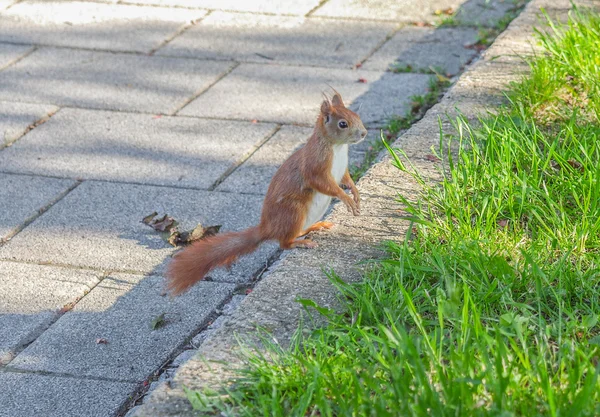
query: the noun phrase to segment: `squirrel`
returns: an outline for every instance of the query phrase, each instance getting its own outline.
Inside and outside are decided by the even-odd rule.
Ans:
[[[264,201],[259,225],[242,231],[218,234],[195,242],[174,256],[167,270],[168,289],[174,296],[182,293],[201,280],[213,269],[219,267],[229,267],[238,257],[254,252],[262,242],[270,240],[279,241],[281,249],[304,248],[315,248],[317,243],[309,239],[300,239],[310,232],[333,227],[333,223],[320,221],[330,204],[332,197],[340,199],[354,216],[360,215],[360,195],[348,171],[348,145],[358,143],[366,137],[367,132],[359,116],[345,106],[339,93],[335,92],[332,98],[324,97],[313,133],[304,146],[296,151],[281,165],[272,178]],[[340,183],[350,189],[352,198],[341,188]]]

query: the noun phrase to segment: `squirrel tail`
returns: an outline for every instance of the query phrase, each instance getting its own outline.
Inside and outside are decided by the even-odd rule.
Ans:
[[[197,282],[203,279],[212,269],[223,266],[230,266],[238,257],[255,251],[264,240],[258,226],[239,232],[233,232],[212,236],[195,242],[174,256],[168,268],[167,276],[168,280],[168,289],[173,295],[177,295],[187,290]]]

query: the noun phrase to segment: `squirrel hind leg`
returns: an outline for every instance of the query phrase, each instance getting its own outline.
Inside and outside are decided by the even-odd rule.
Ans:
[[[313,231],[316,231],[324,229],[330,229],[335,225],[331,222],[323,221],[319,221],[308,228],[302,232],[302,233],[299,237],[303,236]]]

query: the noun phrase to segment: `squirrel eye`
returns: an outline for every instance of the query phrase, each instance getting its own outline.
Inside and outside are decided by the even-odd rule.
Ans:
[[[348,126],[347,122],[344,120],[342,120],[338,122],[338,126],[342,129],[346,129]]]

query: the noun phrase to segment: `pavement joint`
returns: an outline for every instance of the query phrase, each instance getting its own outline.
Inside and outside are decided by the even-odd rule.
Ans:
[[[193,21],[185,24],[176,32],[162,41],[159,45],[152,49],[148,54],[149,56],[153,56],[158,50],[162,48],[168,44],[174,39],[186,32],[190,28],[198,24],[212,13],[210,9],[205,15],[200,18]]]
[[[7,373],[26,374],[37,375],[50,376],[80,380],[100,381],[138,384],[140,382],[136,380],[120,379],[118,378],[100,377],[84,375],[78,375],[66,373],[53,372],[45,371],[35,371],[24,369],[16,368],[8,366],[0,367],[0,373]]]
[[[17,235],[29,225],[41,216],[53,206],[61,200],[80,185],[82,181],[76,181],[75,183],[49,201],[46,205],[40,208],[33,214],[27,218],[19,225],[10,232],[3,238],[0,238],[0,248],[4,245]]]
[[[178,113],[182,110],[188,105],[209,90],[216,84],[237,68],[240,64],[239,62],[235,62],[215,80],[207,86],[199,91],[198,91],[193,95],[184,101],[182,104],[169,114],[171,116],[178,116]]]
[[[277,124],[275,128],[244,154],[229,167],[208,189],[208,191],[214,191],[219,185],[256,152],[266,143],[274,136],[279,132],[282,126],[281,124]]]
[[[312,13],[313,13],[318,10],[321,6],[325,4],[328,0],[320,0],[318,5],[317,5],[305,14],[305,17],[311,17]]]
[[[23,133],[17,136],[10,140],[0,144],[0,153],[4,149],[14,144],[32,130],[48,121],[48,120],[62,109],[59,107],[53,110],[49,110],[48,113],[27,127],[23,132]],[[39,104],[37,103],[26,103],[29,104]]]
[[[389,40],[393,38],[396,33],[407,25],[403,24],[400,24],[393,30],[388,33],[385,38],[370,51],[365,57],[360,60],[357,64],[362,65],[387,43]]]
[[[98,179],[90,179],[78,177],[60,176],[32,173],[23,173],[0,169],[0,174],[15,175],[19,175],[33,177],[37,177],[57,179],[67,179],[84,182],[85,181],[112,184],[119,184],[134,185],[158,187],[172,189],[196,191],[209,191],[217,193],[238,195],[257,196],[262,196],[262,193],[240,191],[218,190],[211,190],[208,188],[173,185],[158,184],[129,181],[108,180]]]
[[[29,46],[32,48],[24,54],[15,59],[9,61],[5,64],[4,65],[0,65],[0,72],[5,69],[10,67],[11,66],[16,64],[30,55],[37,50],[37,46],[29,44],[14,44],[14,45],[25,46]],[[8,43],[6,44],[13,45],[13,44],[12,43]]]

